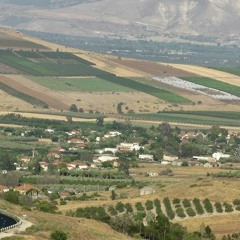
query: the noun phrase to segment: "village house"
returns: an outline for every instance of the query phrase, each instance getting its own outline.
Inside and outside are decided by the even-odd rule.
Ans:
[[[228,158],[231,156],[229,154],[225,154],[220,152],[215,152],[217,153],[213,153],[212,156],[215,160],[216,158],[216,161],[218,161],[222,158]]]
[[[138,144],[140,143],[120,143],[120,145],[118,145],[118,148],[119,152],[129,152],[138,151],[142,148],[145,148],[143,147],[142,147]]]
[[[21,194],[19,195],[24,195],[25,194],[29,191],[33,189],[33,190],[37,190],[38,189],[34,186],[30,184],[23,184],[25,185],[19,186],[14,188],[14,190],[19,192]]]
[[[174,155],[168,155],[164,154],[163,157],[163,158],[162,165],[163,163],[163,162],[172,163],[174,161],[178,160],[178,157]]]
[[[87,140],[85,139],[77,138],[73,138],[71,139],[70,139],[66,142],[69,143],[75,144],[75,147],[81,148],[85,148],[87,145]]]
[[[154,160],[154,156],[153,155],[145,154],[140,154],[138,158],[140,159],[138,160],[142,160],[153,161]]]
[[[60,147],[54,147],[56,148],[52,148],[52,152],[60,153],[68,151],[64,148]]]
[[[72,169],[77,170],[89,170],[89,166],[86,164],[81,162],[75,161],[73,162],[72,162],[68,164],[67,165],[67,169],[70,170],[74,170]]]
[[[108,138],[115,137],[121,135],[121,133],[117,131],[111,131],[107,132],[104,136],[104,138]]]
[[[29,163],[31,161],[31,157],[27,156],[22,156],[24,157],[21,157],[19,161],[23,163]]]
[[[0,194],[3,193],[5,193],[9,191],[9,188],[7,186],[1,185],[0,186]]]
[[[75,136],[80,134],[80,131],[78,130],[73,130],[70,132],[64,132],[69,136]]]
[[[61,155],[60,154],[55,152],[52,152],[48,154],[47,157],[49,159],[60,159],[61,157]]]
[[[46,162],[42,161],[43,162],[39,162],[41,169],[46,172],[47,170],[48,172],[48,165],[50,165]]]
[[[95,155],[93,158],[93,162],[96,163],[108,162],[108,161],[110,162],[116,160],[120,159],[119,158],[113,155],[106,154],[104,155]]]

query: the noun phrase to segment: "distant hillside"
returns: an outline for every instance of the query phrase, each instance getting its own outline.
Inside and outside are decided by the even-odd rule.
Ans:
[[[216,37],[226,41],[228,40],[237,41],[240,34],[240,30],[238,24],[240,20],[240,0],[203,0],[199,1],[193,0],[183,0],[179,1],[175,0],[147,0],[130,0],[132,1],[124,0],[119,1],[111,0],[70,0],[66,1],[60,0],[44,0],[40,1],[24,0],[6,0],[0,4],[1,25],[16,27],[22,29],[50,32],[63,33],[82,36],[105,36],[135,38],[148,38],[158,40],[160,36],[168,39],[174,37],[165,34],[186,34]]]

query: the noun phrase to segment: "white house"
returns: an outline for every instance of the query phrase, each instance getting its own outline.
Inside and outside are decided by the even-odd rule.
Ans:
[[[138,144],[140,143],[120,143],[119,147],[118,145],[118,150],[122,152],[127,152],[138,151],[142,148],[145,148],[143,147],[142,147]]]
[[[229,154],[225,154],[220,152],[215,152],[217,153],[214,153],[213,152],[212,157],[218,161],[221,159],[219,158],[228,158],[231,156]]]
[[[93,162],[96,163],[100,163],[110,161],[114,161],[119,159],[118,157],[111,155],[99,155],[101,156],[96,156],[93,158]]]
[[[138,158],[141,160],[146,160],[153,161],[153,157],[154,159],[153,155],[145,154],[140,154]]]
[[[87,164],[75,161],[73,162],[72,162],[68,164],[67,165],[67,169],[70,170],[74,170],[72,169],[79,170],[88,170],[89,168],[89,166]]]
[[[121,133],[117,131],[111,131],[107,132],[104,136],[104,138],[108,138],[115,137],[121,135]]]

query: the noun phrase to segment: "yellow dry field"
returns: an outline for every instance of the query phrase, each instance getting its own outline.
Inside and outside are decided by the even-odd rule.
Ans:
[[[23,111],[30,110],[34,111],[35,109],[32,105],[18,98],[12,96],[1,90],[0,91],[0,111],[4,111],[2,110],[9,111],[14,111],[19,110]]]
[[[204,67],[190,65],[176,64],[171,64],[173,67],[193,73],[206,77],[212,78],[220,81],[228,83],[233,85],[240,86],[240,77],[232,74]]]

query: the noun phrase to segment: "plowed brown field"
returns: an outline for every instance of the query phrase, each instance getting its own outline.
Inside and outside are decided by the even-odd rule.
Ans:
[[[68,110],[69,108],[69,106],[62,102],[54,98],[49,95],[42,92],[37,91],[28,86],[23,85],[23,84],[18,81],[22,79],[18,77],[20,76],[15,76],[15,80],[13,76],[11,78],[4,76],[1,75],[0,78],[0,82],[1,82],[19,91],[28,95],[36,98],[46,103],[53,108],[60,109]]]
[[[113,59],[111,60],[119,64],[144,72],[154,76],[166,76],[185,77],[194,77],[199,76],[195,73],[192,73],[185,70],[178,69],[166,64],[162,64],[155,62],[140,61],[134,60]]]

